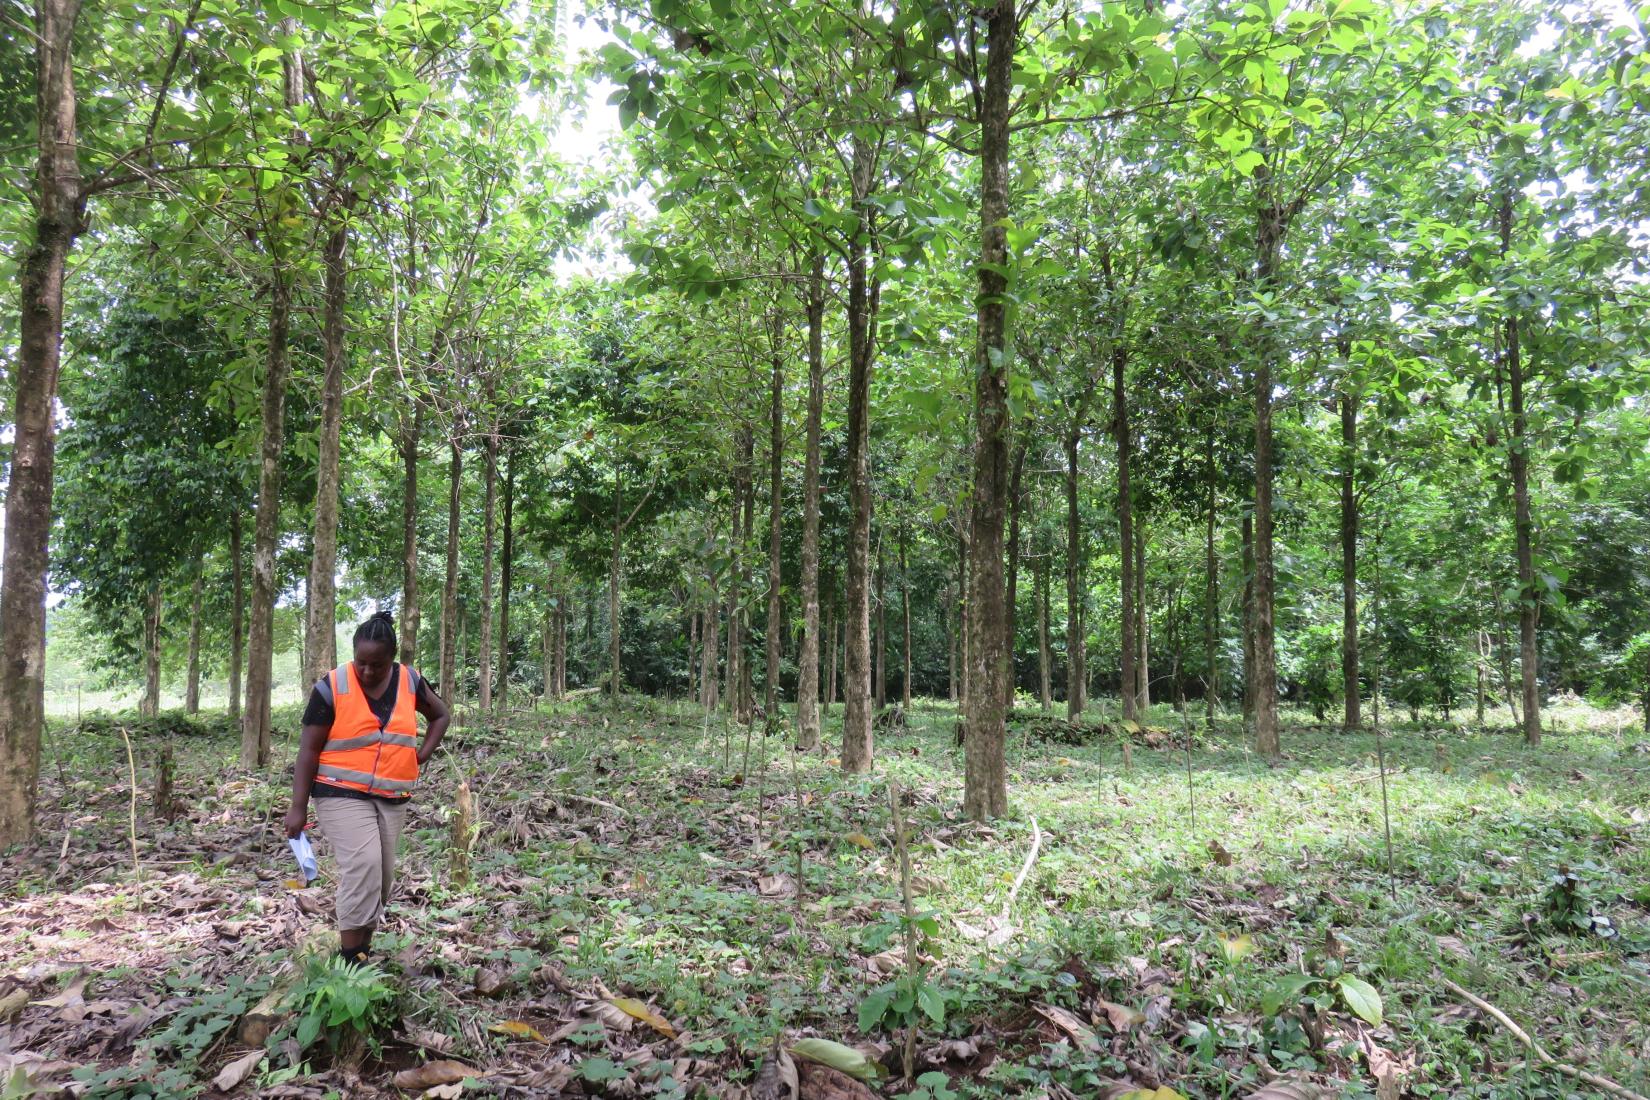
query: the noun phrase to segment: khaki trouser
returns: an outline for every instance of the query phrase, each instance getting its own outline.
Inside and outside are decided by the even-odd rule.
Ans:
[[[406,802],[394,803],[385,800],[329,797],[314,800],[315,815],[337,864],[336,917],[340,930],[374,928],[382,917],[393,884],[396,849],[407,811]]]

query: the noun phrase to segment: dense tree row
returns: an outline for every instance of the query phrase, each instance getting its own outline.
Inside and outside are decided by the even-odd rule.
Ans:
[[[825,736],[821,704],[841,703],[841,766],[870,770],[876,709],[919,692],[961,701],[968,814],[1005,812],[1004,718],[1017,693],[1078,718],[1103,693],[1126,720],[1158,701],[1242,710],[1260,752],[1280,753],[1280,700],[1361,726],[1371,694],[1447,717],[1506,706],[1533,745],[1544,695],[1568,689],[1623,700],[1650,691],[1650,422],[1644,414],[1645,27],[1619,12],[1497,1],[1408,8],[1358,1],[1087,7],[1051,1],[905,5],[654,0],[574,16],[471,0],[149,7],[39,0],[32,27],[4,25],[6,56],[33,59],[39,89],[4,86],[5,173],[31,201],[3,214],[22,306],[7,347],[11,422],[0,658],[0,841],[29,834],[43,704],[47,591],[70,595],[53,619],[158,707],[169,661],[196,708],[202,676],[224,676],[247,767],[269,762],[275,651],[298,649],[301,685],[333,664],[340,602],[398,606],[405,654],[482,712],[580,685],[684,694],[735,722],[788,721],[808,749]],[[567,165],[550,152],[547,130],[605,77],[626,133],[600,164]],[[562,45],[572,17],[600,27],[606,45],[582,61]]]

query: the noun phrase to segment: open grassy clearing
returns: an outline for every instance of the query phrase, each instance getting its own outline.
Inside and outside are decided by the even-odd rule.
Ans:
[[[57,730],[46,753],[41,841],[5,863],[0,1048],[5,1071],[93,1096],[214,1095],[213,1076],[245,1054],[235,1022],[271,985],[300,970],[299,999],[346,1007],[299,1049],[303,1010],[280,1019],[235,1096],[392,1096],[392,1073],[445,1057],[486,1073],[464,1088],[504,1096],[769,1095],[760,1073],[777,1037],[819,1036],[863,1047],[890,1070],[873,1090],[884,1095],[1099,1096],[1114,1081],[1201,1097],[1246,1096],[1274,1078],[1331,1095],[1596,1096],[1592,1087],[1535,1066],[1505,1030],[1449,990],[1445,978],[1495,1004],[1560,1059],[1642,1092],[1650,1087],[1650,858],[1644,844],[1650,744],[1601,712],[1561,711],[1539,756],[1521,750],[1510,731],[1400,729],[1387,743],[1395,879],[1389,885],[1374,739],[1300,726],[1288,730],[1286,763],[1274,769],[1244,749],[1236,728],[1197,738],[1188,762],[1178,724],[1165,708],[1125,754],[1110,733],[1063,742],[1059,723],[1016,722],[1010,752],[1016,816],[987,829],[957,819],[961,765],[949,707],[918,704],[907,729],[879,733],[877,777],[845,779],[828,759],[791,759],[781,740],[705,722],[699,712],[639,699],[621,714],[575,704],[457,731],[414,803],[393,917],[375,945],[384,973],[356,980],[292,958],[313,931],[328,929],[328,889],[287,890],[291,861],[276,830],[292,749],[266,778],[236,772],[231,736],[136,734],[138,877],[132,873],[126,750],[116,726]],[[877,990],[906,981],[900,876],[887,789],[891,778],[903,793],[924,973],[917,1055],[925,1086],[903,1083],[897,1001],[874,1023]],[[470,777],[476,804],[471,886],[454,882],[449,815],[459,771]],[[156,751],[171,741],[182,814],[158,823],[151,804]],[[864,1095],[805,1065],[804,1096]],[[1039,851],[1009,903],[1033,842]]]

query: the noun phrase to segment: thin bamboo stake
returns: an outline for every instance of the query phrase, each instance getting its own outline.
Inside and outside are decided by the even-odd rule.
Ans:
[[[897,853],[899,858],[905,922],[905,954],[908,979],[914,983],[918,981],[920,961],[917,946],[914,902],[912,893],[910,860],[899,790],[897,782],[889,780],[889,793]],[[914,1076],[917,1036],[918,1029],[914,1022],[906,1030],[903,1054],[903,1066],[906,1080],[911,1081]]]
[[[138,850],[136,817],[137,813],[137,785],[134,757],[128,729],[122,724],[121,731],[128,761],[130,790],[129,807],[129,837],[136,887],[137,906],[139,911],[143,911],[143,897],[141,867]]]
[[[1396,883],[1386,765],[1384,755],[1384,742],[1380,720],[1380,678],[1383,647],[1379,634],[1381,603],[1380,567],[1381,563],[1381,533],[1377,532],[1373,582],[1374,586],[1374,623],[1376,638],[1374,673],[1373,731],[1376,743],[1382,805],[1389,889],[1389,896],[1396,903]]]

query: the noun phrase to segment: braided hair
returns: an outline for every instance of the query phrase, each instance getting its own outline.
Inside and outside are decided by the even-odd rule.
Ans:
[[[358,645],[364,642],[376,642],[388,644],[392,654],[397,648],[397,639],[394,627],[394,618],[390,612],[380,610],[358,626],[353,637],[353,644]]]

